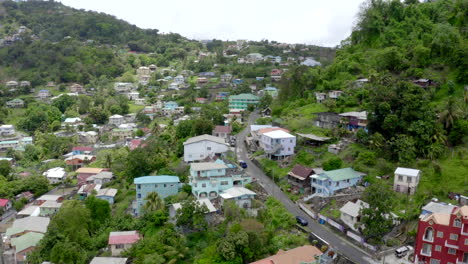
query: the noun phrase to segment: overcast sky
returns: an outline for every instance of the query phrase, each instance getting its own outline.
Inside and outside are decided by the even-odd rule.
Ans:
[[[334,46],[349,35],[357,14],[360,4],[365,0],[236,0],[232,1],[220,0],[133,0],[129,1],[119,0],[60,0],[63,4],[74,7],[108,13],[143,28],[155,28],[162,32],[174,32],[193,39],[215,39],[232,40],[241,39],[258,40],[265,39],[291,43],[304,43],[325,46]]]

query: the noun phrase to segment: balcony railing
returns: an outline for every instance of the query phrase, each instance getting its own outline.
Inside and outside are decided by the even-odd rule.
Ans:
[[[432,253],[430,250],[423,250],[422,248],[421,253],[421,255],[431,257]]]
[[[445,247],[447,247],[455,249],[459,249],[458,245],[456,245],[448,243],[448,240],[446,240],[445,243]]]

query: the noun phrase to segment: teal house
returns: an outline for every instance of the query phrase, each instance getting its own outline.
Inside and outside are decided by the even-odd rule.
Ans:
[[[192,188],[193,195],[199,199],[204,198],[215,199],[224,191],[233,187],[241,187],[251,182],[251,177],[244,176],[242,172],[235,165],[227,164],[219,159],[214,162],[209,162],[191,163],[190,170],[189,184]]]
[[[179,106],[176,102],[172,101],[167,101],[169,102],[164,102],[164,108],[170,110],[174,110]]]
[[[357,172],[351,168],[344,168],[342,169],[332,170],[310,176],[311,180],[311,184],[312,190],[313,195],[318,196],[325,197],[334,195],[338,191],[354,186],[361,181],[363,175]]]
[[[257,105],[259,102],[259,97],[252,94],[250,94],[244,93],[246,94],[233,95],[229,97],[229,108],[232,109],[238,109],[247,110],[247,109],[249,105]]]
[[[268,86],[270,87],[267,87],[263,90],[265,95],[268,94],[274,98],[276,98],[278,95],[278,89],[274,87]]]
[[[158,193],[159,196],[162,200],[168,196],[177,194],[179,190],[180,186],[180,182],[179,177],[176,176],[161,175],[157,176],[146,176],[133,179],[136,187],[136,203],[134,209],[135,216],[141,214],[141,209],[146,202],[145,199],[149,193],[154,192]]]

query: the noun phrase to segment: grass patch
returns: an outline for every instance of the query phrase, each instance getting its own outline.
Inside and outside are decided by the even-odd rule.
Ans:
[[[337,207],[336,202],[336,200],[332,200],[329,205],[328,204],[325,208],[324,207],[320,213],[325,216],[335,219],[339,219],[341,214],[341,213]]]
[[[136,113],[142,110],[145,106],[143,105],[137,105],[130,103],[129,106],[129,112],[132,113]]]

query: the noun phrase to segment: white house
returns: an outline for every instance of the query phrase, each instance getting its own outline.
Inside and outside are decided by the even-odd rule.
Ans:
[[[395,170],[394,175],[395,173],[394,181],[394,185],[393,187],[394,191],[403,193],[408,194],[414,194],[415,192],[420,179],[421,173],[421,171],[416,169],[404,168],[399,167]]]
[[[133,89],[134,89],[134,85],[131,83],[126,83],[118,82],[114,84],[114,88],[116,92],[120,93],[124,93],[129,91]]]
[[[184,147],[184,162],[191,162],[200,160],[227,152],[229,149],[229,144],[225,143],[225,139],[205,134],[200,136],[190,138],[185,142],[183,143]]]
[[[50,169],[43,173],[44,176],[46,177],[50,184],[54,184],[62,182],[66,177],[67,176],[67,172],[61,167],[58,167]]]
[[[327,94],[325,93],[315,92],[316,102],[320,103],[327,99]]]
[[[252,199],[254,199],[256,194],[256,193],[244,187],[233,187],[224,191],[220,194],[221,200],[221,204],[223,204],[225,200],[226,201],[232,200],[233,201],[241,208],[251,208],[252,203]]]
[[[0,128],[0,136],[8,136],[15,135],[15,129],[13,125],[1,125]]]
[[[140,93],[136,91],[131,91],[133,92],[130,92],[126,94],[128,99],[131,100],[135,100],[139,98],[139,95]]]
[[[341,96],[344,92],[339,90],[332,90],[331,92],[330,90],[328,94],[329,98],[336,99]]]
[[[272,157],[280,158],[293,155],[296,144],[296,137],[282,130],[273,130],[275,131],[268,132],[261,134],[260,141],[260,147],[268,154]]]
[[[360,211],[364,208],[369,208],[369,204],[358,199],[356,202],[348,201],[340,210],[341,213],[340,218],[347,226],[356,231],[358,230],[358,224],[360,220]]]
[[[175,77],[174,78],[174,82],[179,84],[184,83],[185,79],[184,77],[185,76],[179,75]]]
[[[124,122],[124,117],[120,115],[116,114],[117,115],[110,116],[109,119],[109,125],[113,125],[118,126],[124,123],[125,121]]]

